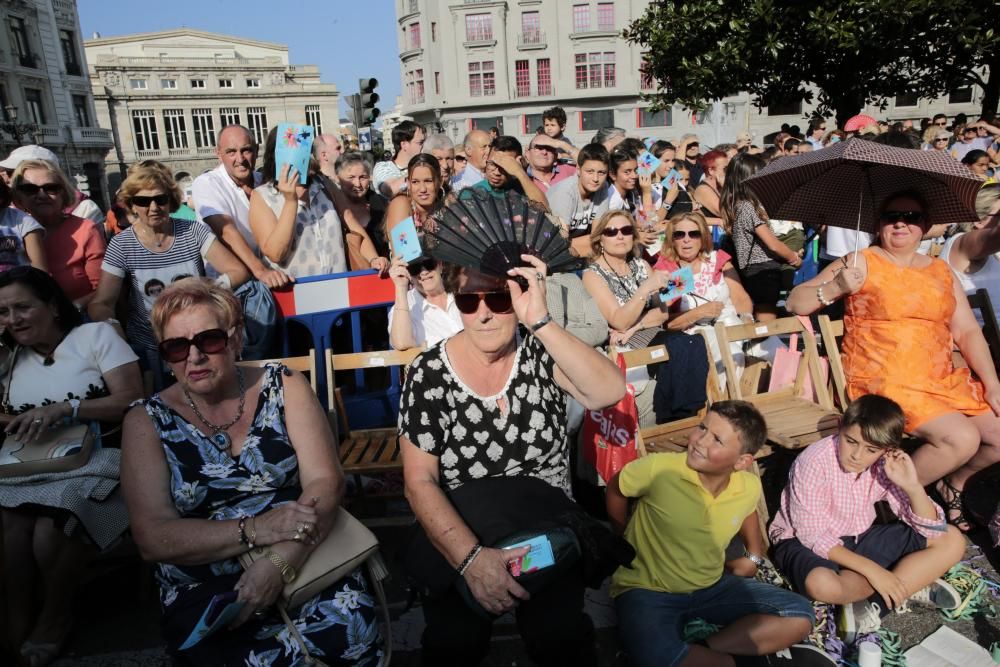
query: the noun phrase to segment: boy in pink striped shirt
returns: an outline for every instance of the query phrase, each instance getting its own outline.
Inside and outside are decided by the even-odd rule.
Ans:
[[[943,511],[929,497],[920,483],[911,458],[899,448],[905,422],[902,410],[894,401],[879,395],[865,395],[852,402],[844,413],[838,434],[816,442],[801,453],[793,465],[778,511],[769,531],[773,562],[800,592],[815,600],[843,606],[839,625],[849,643],[859,634],[878,630],[883,612],[902,607],[907,600],[948,609],[957,607],[961,600],[956,591],[939,577],[960,560],[965,550],[965,539],[957,529],[945,523]],[[886,501],[900,521],[876,525],[875,502]]]

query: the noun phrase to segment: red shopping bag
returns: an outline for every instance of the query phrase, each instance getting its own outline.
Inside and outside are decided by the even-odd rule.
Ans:
[[[616,405],[600,410],[588,410],[585,414],[583,430],[584,459],[594,466],[602,479],[607,482],[628,463],[638,457],[637,440],[639,429],[634,387],[630,384],[626,384],[626,394]],[[626,369],[624,358],[618,354],[617,362],[624,376]]]
[[[773,391],[794,384],[800,363],[803,363],[803,353],[798,350],[798,333],[793,333],[790,337],[788,348],[780,348],[776,351],[773,365],[771,371],[768,391]],[[798,396],[811,401],[816,401],[817,397],[813,384],[812,375],[808,373]],[[820,357],[819,362],[821,376],[820,381],[826,386],[829,371],[828,360]],[[814,333],[810,318],[806,316],[797,316],[807,332]]]

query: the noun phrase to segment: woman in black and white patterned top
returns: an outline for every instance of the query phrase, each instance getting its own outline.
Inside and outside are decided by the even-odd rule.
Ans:
[[[797,268],[802,265],[802,257],[779,240],[769,226],[767,216],[757,198],[746,184],[747,179],[765,166],[764,160],[755,155],[743,153],[733,157],[726,169],[724,184],[721,194],[721,214],[728,234],[731,238],[735,249],[736,264],[742,282],[754,305],[754,317],[763,322],[777,317],[777,304],[783,287],[781,266],[785,263]]]
[[[530,266],[512,270],[528,283],[525,292],[512,280],[505,281],[464,270],[455,277],[455,299],[465,330],[423,352],[411,365],[401,399],[399,430],[407,497],[425,534],[451,567],[459,571],[479,605],[495,615],[507,611],[528,596],[507,570],[508,560],[527,551],[484,548],[446,494],[468,482],[486,478],[538,478],[569,494],[568,447],[565,430],[565,393],[569,393],[588,409],[600,409],[616,403],[625,393],[620,370],[605,357],[550,320],[545,300],[545,264],[533,256],[521,255]],[[454,588],[442,599],[425,599],[424,659],[429,664],[476,664],[473,654],[488,649],[490,623],[467,611]],[[560,607],[541,610],[563,625],[575,609],[569,600],[578,593],[581,613],[583,581],[559,598]],[[529,652],[543,643],[564,651],[566,637],[532,622]],[[531,332],[519,344],[515,335],[519,321]],[[531,612],[532,602],[523,602],[517,613]],[[551,596],[536,604],[556,604]],[[469,656],[464,663],[456,655]]]

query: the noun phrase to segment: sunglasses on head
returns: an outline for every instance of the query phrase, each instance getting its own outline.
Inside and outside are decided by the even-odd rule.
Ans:
[[[158,348],[161,356],[167,363],[179,363],[188,357],[189,349],[193,345],[201,352],[205,354],[219,354],[225,349],[231,333],[220,329],[210,329],[201,332],[190,338],[179,337],[167,339],[159,343]]]
[[[606,237],[611,238],[618,236],[620,233],[628,238],[634,235],[634,226],[630,225],[625,226],[612,228],[613,227],[607,227],[602,231],[602,235]]]
[[[919,224],[925,220],[925,214],[920,211],[902,211],[888,210],[883,212],[880,215],[881,220],[893,223],[903,221],[909,224]]]
[[[29,196],[36,196],[40,191],[44,191],[48,195],[55,195],[63,193],[63,187],[57,183],[47,183],[40,186],[33,183],[24,182],[18,185],[18,190],[23,194]]]
[[[699,240],[703,237],[700,230],[693,230],[689,231],[681,230],[675,230],[672,235],[672,239],[676,241],[688,237],[695,240]]]
[[[503,314],[510,313],[513,309],[510,291],[502,291],[457,293],[454,295],[455,305],[462,314],[472,314],[478,311],[480,302],[485,301],[487,308],[495,314]]]
[[[159,206],[162,207],[167,205],[170,199],[168,194],[160,194],[153,196],[143,196],[139,195],[133,196],[132,201],[133,205],[143,208],[148,208],[153,201]]]
[[[433,271],[438,268],[438,264],[437,260],[429,258],[423,258],[425,259],[415,261],[408,264],[408,271],[411,276],[415,277],[424,271]]]

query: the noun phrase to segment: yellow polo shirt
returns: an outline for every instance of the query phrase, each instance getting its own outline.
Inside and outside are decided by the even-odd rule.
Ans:
[[[619,567],[612,577],[611,595],[615,596],[631,588],[682,594],[706,588],[717,582],[722,577],[726,549],[746,518],[754,511],[762,491],[760,479],[749,472],[734,472],[726,489],[715,498],[702,485],[697,473],[686,465],[686,452],[649,454],[626,465],[621,472],[619,482],[622,494],[639,499],[624,535],[637,552],[631,568]]]

